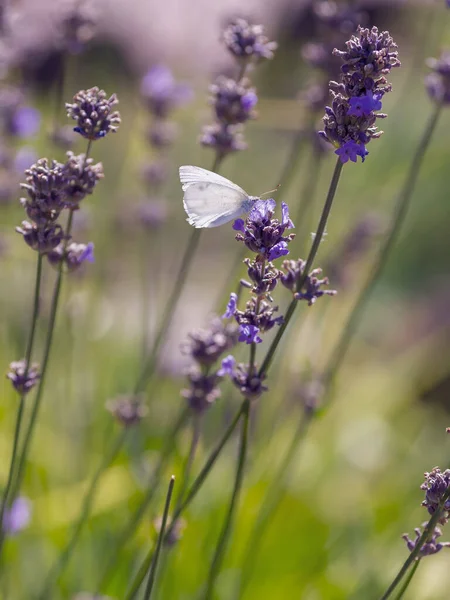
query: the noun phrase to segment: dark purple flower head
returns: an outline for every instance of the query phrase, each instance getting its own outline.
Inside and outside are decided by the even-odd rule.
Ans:
[[[237,331],[235,326],[228,324],[224,324],[220,319],[216,318],[210,324],[208,328],[196,330],[188,334],[188,341],[183,344],[181,348],[183,353],[190,356],[195,362],[204,367],[211,367],[217,362],[222,354],[230,349],[236,344],[237,338]]]
[[[21,184],[21,188],[27,191],[28,198],[20,200],[30,218],[38,226],[44,226],[56,219],[61,211],[65,206],[65,202],[67,195],[67,177],[64,165],[54,160],[50,162],[44,157],[25,171],[26,179],[26,183]]]
[[[427,509],[430,514],[434,514],[438,508],[444,510],[442,517],[439,521],[442,524],[446,524],[450,510],[450,500],[448,497],[450,490],[450,469],[446,469],[443,473],[438,467],[434,467],[431,472],[427,472],[424,474],[425,478],[425,482],[420,486],[422,490],[426,490],[425,499],[422,503]]]
[[[93,263],[95,262],[94,253],[94,245],[91,241],[87,244],[71,242],[64,251],[63,245],[60,245],[56,248],[47,254],[47,258],[52,266],[57,267],[63,259],[68,272],[72,272],[80,268],[82,264],[86,262]]]
[[[7,373],[7,377],[11,382],[15,390],[22,396],[26,394],[38,383],[40,376],[38,369],[38,365],[34,363],[29,365],[28,370],[25,359],[10,363],[9,368],[9,372]]]
[[[450,542],[437,542],[437,540],[442,534],[441,528],[436,527],[433,532],[433,533],[421,547],[419,554],[415,560],[437,553],[445,547],[450,547]],[[416,547],[422,534],[421,528],[416,528],[415,531],[416,536],[414,540],[409,538],[408,534],[403,534],[402,537],[405,541],[410,552],[412,552]],[[422,526],[425,527],[426,523]]]
[[[23,138],[31,137],[38,133],[41,121],[40,112],[36,109],[31,107],[21,106],[13,114],[8,127],[10,136],[11,135]]]
[[[240,342],[245,342],[246,344],[257,343],[262,343],[262,338],[258,335],[259,331],[259,328],[253,325],[249,324],[241,324],[239,329],[240,334],[238,340]]]
[[[245,222],[240,219],[234,222],[233,229],[237,230],[241,233],[236,234],[236,239],[242,242],[252,251],[269,261],[276,259],[288,253],[287,244],[293,239],[294,235],[284,236],[285,230],[294,227],[289,217],[289,212],[286,204],[282,203],[282,218],[281,222],[273,218],[276,202],[272,199],[266,200],[256,200]]]
[[[73,103],[66,103],[67,116],[75,120],[78,123],[74,130],[84,137],[92,141],[99,139],[106,136],[108,132],[116,132],[121,122],[119,111],[113,111],[113,107],[119,103],[116,94],[114,94],[108,98],[105,92],[97,87],[94,87],[87,90],[81,90],[73,97]]]
[[[264,33],[264,28],[260,25],[250,25],[245,19],[237,18],[224,30],[223,38],[226,46],[231,53],[238,59],[250,59],[259,60],[272,58],[277,47],[276,42],[270,42]]]
[[[200,142],[203,146],[215,149],[219,155],[223,157],[230,153],[245,150],[247,147],[240,124],[236,125],[227,125],[218,122],[211,125],[204,126],[200,138]]]
[[[13,502],[11,507],[5,509],[3,517],[3,530],[10,536],[17,534],[27,527],[31,518],[31,508],[30,503],[25,497],[17,497]]]
[[[267,391],[267,387],[263,385],[264,375],[258,375],[256,368],[250,377],[249,372],[248,365],[243,364],[239,364],[235,366],[232,377],[232,380],[234,384],[240,391],[242,395],[250,400],[255,400],[259,398],[263,392]]]
[[[255,117],[254,108],[258,100],[255,89],[248,86],[247,80],[237,82],[233,79],[221,76],[217,80],[210,88],[212,96],[211,100],[218,120],[226,125],[232,125],[244,122]]]
[[[217,386],[220,378],[218,373],[205,374],[198,366],[192,366],[187,372],[189,387],[182,390],[181,394],[188,402],[191,408],[194,412],[201,413],[210,407],[221,395],[219,388]]]
[[[231,355],[229,355],[223,359],[221,363],[221,368],[218,370],[217,375],[221,377],[223,377],[227,375],[232,376],[234,371],[234,369],[236,362],[235,358]]]
[[[76,155],[69,151],[67,154],[67,160],[65,164],[65,175],[67,180],[66,185],[66,206],[72,208],[78,207],[79,202],[88,195],[93,193],[98,181],[104,177],[103,167],[102,163],[95,164],[92,158],[87,159],[85,154]]]
[[[425,82],[427,90],[430,96],[434,101],[445,104],[450,104],[450,51],[444,51],[441,55],[439,59],[432,58],[427,60],[427,64],[434,72],[426,77]]]
[[[36,251],[42,254],[45,254],[52,251],[61,243],[64,238],[64,233],[62,228],[59,224],[51,223],[42,227],[39,227],[24,220],[21,227],[16,227],[16,232],[22,235],[27,245]]]
[[[186,84],[176,82],[170,70],[163,65],[156,65],[149,70],[142,80],[141,85],[141,94],[152,113],[156,116],[162,118],[166,118],[173,109],[191,100],[193,95],[190,87]]]
[[[247,272],[251,282],[251,283],[246,282],[242,284],[252,289],[253,293],[259,296],[265,295],[273,291],[276,286],[281,273],[269,262],[259,260],[257,258],[253,260],[245,259],[244,262],[248,268]],[[284,244],[286,242],[280,242],[280,244]]]
[[[238,298],[236,293],[232,292],[230,295],[230,299],[227,305],[225,313],[222,316],[222,318],[231,318],[235,314],[237,307],[237,302]]]
[[[116,419],[121,424],[126,427],[135,426],[148,414],[148,408],[145,406],[143,397],[139,396],[134,396],[122,395],[106,403],[106,408]]]
[[[340,161],[344,164],[348,162],[349,160],[353,162],[357,162],[357,158],[359,155],[362,159],[362,162],[364,162],[365,158],[368,154],[368,152],[364,145],[355,142],[351,140],[344,142],[344,144],[335,150],[335,154],[339,156]]]

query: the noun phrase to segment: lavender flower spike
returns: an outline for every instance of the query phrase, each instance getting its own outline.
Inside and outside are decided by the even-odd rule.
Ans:
[[[113,94],[108,100],[106,93],[97,87],[94,87],[87,90],[81,90],[74,96],[73,103],[66,103],[67,116],[75,120],[78,124],[73,130],[91,141],[99,139],[106,136],[108,132],[116,132],[121,122],[119,111],[113,111],[113,107],[118,103],[117,95]]]

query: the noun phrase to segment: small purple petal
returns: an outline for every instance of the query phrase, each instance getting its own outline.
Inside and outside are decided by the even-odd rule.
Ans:
[[[282,225],[289,229],[290,228],[294,228],[294,225],[289,216],[289,209],[287,204],[283,202],[281,203],[282,215]]]
[[[246,342],[247,344],[256,343],[261,343],[262,341],[261,337],[257,334],[259,333],[259,328],[253,325],[249,324],[240,325],[239,329],[240,333],[238,341],[242,342]]]
[[[241,99],[241,105],[243,109],[249,112],[254,108],[258,101],[258,98],[255,92],[249,92],[245,94],[244,94]]]
[[[356,162],[359,155],[362,159],[363,163],[366,157],[368,152],[363,144],[359,144],[351,140],[346,142],[334,152],[339,156],[341,162],[344,164],[351,160],[352,162]]]
[[[232,376],[233,374],[234,367],[236,362],[235,358],[231,355],[229,355],[223,359],[221,363],[221,367],[216,374],[222,377],[227,375]]]
[[[233,292],[233,293],[230,294],[230,299],[227,305],[225,313],[222,316],[222,318],[230,318],[235,314],[237,305],[237,294]]]
[[[290,253],[289,252],[287,242],[283,241],[281,241],[274,245],[271,249],[268,258],[269,261],[271,261],[286,255]]]
[[[245,221],[242,219],[236,219],[233,224],[232,227],[234,230],[243,232],[244,234],[245,230]]]
[[[79,263],[85,262],[86,261],[92,263],[96,262],[95,261],[94,252],[94,244],[91,242],[89,242],[86,247],[84,251],[81,254],[79,258]]]
[[[31,517],[31,509],[29,501],[23,497],[17,497],[14,501],[10,509],[5,510],[3,521],[3,530],[9,535],[13,535],[23,530],[29,524]]]
[[[275,200],[271,199],[265,200],[257,200],[254,204],[251,210],[249,217],[250,220],[257,224],[259,224],[266,220],[270,219],[271,215],[274,211],[276,205]]]

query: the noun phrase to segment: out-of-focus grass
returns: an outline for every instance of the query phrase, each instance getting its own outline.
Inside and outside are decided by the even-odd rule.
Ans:
[[[423,472],[437,464],[446,468],[445,431],[448,416],[440,404],[420,402],[425,369],[437,379],[447,374],[448,321],[439,301],[448,290],[448,141],[449,115],[445,113],[426,159],[408,220],[336,383],[330,407],[312,426],[286,482],[277,481],[277,468],[300,419],[299,390],[302,371],[324,365],[367,274],[379,243],[357,264],[352,284],[333,299],[323,299],[313,308],[301,306],[268,382],[270,390],[255,406],[248,467],[233,539],[218,584],[218,598],[232,600],[253,521],[268,489],[283,485],[284,496],[257,551],[256,566],[243,600],[288,599],[368,599],[378,597],[407,555],[400,535],[426,520],[419,488]],[[105,163],[105,179],[94,196],[83,201],[89,214],[89,228],[78,236],[96,242],[96,264],[65,285],[49,379],[23,490],[34,502],[31,528],[6,543],[5,560],[8,587],[4,599],[30,598],[67,539],[87,484],[117,429],[104,409],[106,399],[129,391],[138,375],[141,346],[141,230],[118,230],[116,217],[142,197],[137,169],[146,152],[142,132],[145,121],[132,88],[110,76],[87,70],[68,93],[97,83],[120,94],[123,124],[118,134],[94,145],[92,157]],[[181,404],[182,375],[167,376],[180,365],[179,342],[191,327],[205,322],[238,249],[230,226],[206,232],[160,366],[162,384],[154,382],[148,389],[149,415],[102,480],[92,516],[71,563],[52,599],[67,598],[77,591],[94,589],[109,549],[144,493],[148,475]],[[400,46],[404,72],[393,75],[395,91],[386,100],[385,136],[372,143],[366,163],[346,166],[317,265],[327,264],[356,218],[371,211],[388,220],[414,148],[431,108],[422,85],[423,70],[418,66],[407,94],[401,92],[409,66]],[[236,452],[234,439],[189,510],[184,538],[164,559],[159,584],[158,600],[196,599],[204,582],[231,491]],[[249,150],[226,161],[223,172],[254,195],[276,186],[298,118],[295,103],[272,94],[259,105],[260,120],[248,127]],[[212,155],[195,144],[200,124],[209,118],[200,87],[196,101],[177,115],[181,136],[174,151],[172,174],[167,190],[171,216],[158,240],[156,257],[144,257],[158,278],[157,297],[160,311],[190,232],[182,208],[177,173],[178,164],[212,165]],[[22,354],[30,310],[34,255],[12,231],[22,218],[21,207],[2,209],[1,232],[9,242],[9,253],[0,260],[0,364],[5,366]],[[176,442],[165,480],[135,538],[124,549],[108,594],[121,599],[140,560],[153,542],[152,521],[163,508],[162,493],[171,474],[180,475],[190,436],[188,427]],[[445,552],[425,560],[412,585],[411,598],[445,599],[450,582]],[[240,401],[233,393],[230,400],[219,400],[204,418],[202,439],[195,463],[196,473]],[[0,380],[1,476],[6,477],[17,399],[6,380]],[[286,193],[281,188],[276,197],[288,202],[293,213],[307,170],[303,167]],[[314,209],[316,222],[335,160],[331,155],[323,168]],[[48,311],[52,275],[47,274],[38,341],[41,349]],[[35,146],[45,155],[50,154],[44,135]],[[50,116],[45,99],[38,99],[48,123]],[[280,288],[276,302],[288,301]]]

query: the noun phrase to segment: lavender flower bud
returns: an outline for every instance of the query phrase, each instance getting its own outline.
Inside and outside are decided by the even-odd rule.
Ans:
[[[204,367],[211,367],[220,357],[224,353],[229,350],[236,344],[237,338],[237,331],[235,326],[223,324],[220,319],[214,319],[207,329],[199,329],[192,332],[188,335],[189,340],[181,347],[183,353],[189,356],[200,365]]]
[[[232,380],[234,384],[240,391],[242,395],[250,400],[255,400],[260,397],[263,392],[267,391],[268,388],[262,384],[265,375],[259,376],[256,370],[249,378],[248,365],[240,364],[235,367],[232,377]]]
[[[246,80],[239,82],[229,78],[222,76],[217,79],[216,83],[210,86],[210,90],[212,94],[211,101],[214,107],[217,119],[221,122],[227,125],[231,125],[239,123],[243,123],[248,120],[257,117],[253,109],[258,100],[255,88],[249,87]]]
[[[259,25],[250,25],[245,19],[237,18],[225,29],[223,36],[224,42],[230,53],[238,59],[250,59],[257,60],[272,59],[277,46],[276,42],[272,42],[265,36],[263,26]]]
[[[39,227],[26,221],[22,221],[22,227],[16,227],[16,232],[20,233],[23,237],[25,242],[34,250],[42,254],[48,253],[54,250],[61,242],[64,238],[64,233],[62,227],[58,224],[50,224],[43,227]]]
[[[450,104],[450,51],[444,51],[441,55],[439,59],[432,58],[428,59],[427,64],[434,72],[425,78],[425,85],[430,96],[435,102],[446,104]]]
[[[87,159],[85,154],[76,155],[69,151],[67,154],[67,160],[64,168],[66,179],[66,192],[67,196],[66,203],[66,207],[73,209],[77,207],[80,201],[87,195],[92,194],[98,181],[104,177],[103,168],[102,163],[92,164],[95,162],[90,158]]]
[[[197,413],[201,413],[206,410],[220,397],[221,393],[217,385],[220,379],[217,373],[207,374],[203,372],[196,366],[192,366],[186,372],[190,386],[182,390],[181,394],[188,402],[192,410]]]
[[[64,165],[54,160],[50,162],[45,158],[41,158],[25,172],[26,176],[26,184],[21,184],[21,188],[26,190],[29,198],[21,200],[22,205],[25,207],[28,217],[39,226],[55,220],[63,208],[67,193],[66,187],[67,181]]]
[[[116,419],[120,423],[125,427],[129,427],[137,425],[148,413],[148,409],[144,404],[144,399],[140,396],[131,396],[123,395],[111,400],[106,403],[106,408]]]
[[[437,542],[436,539],[442,535],[442,531],[436,526],[431,536],[421,547],[419,554],[415,560],[437,553],[445,547],[450,547],[450,542]],[[412,540],[409,538],[408,534],[403,534],[402,537],[405,541],[410,552],[412,552],[416,547],[422,534],[421,528],[415,528],[416,539]],[[422,526],[425,527],[426,523]]]
[[[211,125],[204,126],[200,138],[200,142],[203,146],[215,149],[219,155],[223,157],[230,153],[245,150],[247,146],[242,133],[240,125],[224,125],[220,123],[215,123]]]
[[[282,284],[293,292],[295,300],[306,300],[309,306],[313,305],[320,296],[327,295],[334,295],[338,292],[334,290],[321,290],[321,285],[329,285],[328,278],[320,279],[316,276],[323,272],[320,268],[312,270],[306,277],[301,290],[297,291],[298,283],[302,280],[306,262],[301,259],[295,260],[287,260],[283,262],[283,268],[284,272],[280,279]]]
[[[34,363],[28,366],[24,358],[23,360],[12,362],[9,366],[10,370],[7,374],[7,377],[11,382],[15,390],[22,396],[28,393],[37,383],[40,378],[38,370],[38,365]]]
[[[105,92],[97,87],[94,87],[87,90],[81,90],[73,97],[73,103],[66,103],[67,116],[75,120],[78,124],[73,130],[89,140],[94,141],[103,137],[109,132],[116,132],[121,122],[119,111],[112,111],[113,106],[119,103],[115,93],[108,100]]]
[[[450,469],[446,469],[443,473],[438,467],[434,467],[431,472],[424,473],[425,481],[420,487],[421,489],[426,491],[425,499],[422,503],[431,515],[435,513],[439,508],[444,510],[442,517],[438,521],[443,525],[447,522],[450,510],[450,500],[448,497],[444,502],[444,497],[446,497],[450,488]]]
[[[91,242],[86,245],[86,244],[72,242],[64,249],[63,245],[60,245],[56,248],[47,254],[48,261],[52,266],[57,267],[61,262],[63,260],[68,271],[72,272],[80,268],[84,262],[94,263],[94,244]]]

